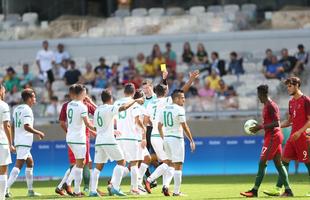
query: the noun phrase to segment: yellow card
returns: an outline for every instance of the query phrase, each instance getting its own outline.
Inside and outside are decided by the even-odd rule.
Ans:
[[[160,64],[161,71],[167,71],[166,64]]]

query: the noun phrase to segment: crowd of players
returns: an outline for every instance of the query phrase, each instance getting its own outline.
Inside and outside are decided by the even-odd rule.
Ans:
[[[70,101],[64,104],[59,118],[61,126],[66,134],[66,140],[68,145],[70,165],[61,182],[56,188],[55,192],[60,195],[70,195],[76,197],[83,197],[87,191],[91,197],[103,195],[98,186],[100,172],[109,160],[117,162],[108,186],[108,191],[110,195],[126,196],[120,189],[122,178],[130,173],[131,179],[131,185],[130,194],[135,195],[141,195],[152,192],[152,187],[158,177],[163,176],[163,184],[162,191],[165,196],[182,196],[180,189],[182,178],[182,167],[185,155],[183,130],[190,143],[191,150],[195,151],[195,144],[186,121],[184,106],[185,100],[184,93],[188,91],[193,82],[199,75],[198,71],[191,72],[189,81],[180,89],[173,90],[172,96],[168,96],[167,78],[168,72],[163,71],[163,82],[153,87],[152,83],[147,80],[143,82],[142,89],[136,90],[134,85],[129,83],[124,86],[124,97],[114,103],[111,91],[104,89],[101,94],[102,105],[97,107],[87,95],[87,88],[81,84],[75,84],[69,87]],[[3,124],[0,129],[1,142],[0,147],[0,195],[1,199],[12,196],[9,190],[17,178],[22,167],[26,162],[26,179],[28,190],[28,196],[32,197],[41,195],[33,191],[33,159],[30,152],[33,141],[33,136],[36,135],[41,139],[45,137],[43,132],[33,128],[34,119],[31,107],[37,102],[35,92],[31,89],[24,89],[21,94],[23,102],[14,109],[11,129],[9,106],[3,100],[5,96],[5,88],[2,84],[0,88],[1,106],[0,119]],[[89,151],[89,139],[90,135],[96,136],[94,166],[92,171],[92,162]],[[7,180],[8,166],[11,162],[10,152],[16,152],[17,156],[15,165],[11,171]],[[152,163],[158,163],[155,171],[144,179],[147,169]],[[84,192],[81,192],[80,187],[83,177],[89,180],[85,182]],[[172,179],[174,179],[173,195],[169,190],[169,186]],[[14,133],[14,146],[11,134],[12,129]],[[93,116],[93,122],[88,118],[89,114]],[[71,188],[71,184],[74,180],[74,189]]]

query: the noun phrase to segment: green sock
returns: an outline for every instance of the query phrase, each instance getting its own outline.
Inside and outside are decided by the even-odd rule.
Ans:
[[[310,163],[305,163],[305,167],[306,165],[308,172],[309,180],[310,182]]]
[[[279,174],[276,186],[280,188],[282,188],[283,184],[284,184],[280,175]],[[285,162],[282,161],[283,166],[286,168],[287,176],[289,173],[289,163]]]
[[[90,178],[90,171],[88,166],[84,166],[83,171],[83,176],[84,184],[84,188],[89,188]]]
[[[279,165],[276,165],[276,168],[278,172],[279,176],[279,177],[282,181],[282,182],[285,187],[285,189],[290,189],[288,175],[286,168],[283,165],[283,164]]]
[[[261,182],[262,184],[262,181],[266,172],[266,168],[267,166],[265,162],[261,161],[260,160],[258,172],[256,177],[255,184],[253,188],[253,189],[258,190],[258,187],[259,189]]]

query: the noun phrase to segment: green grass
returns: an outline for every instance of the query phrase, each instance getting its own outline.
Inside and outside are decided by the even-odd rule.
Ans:
[[[238,194],[249,189],[253,186],[255,175],[240,175],[238,176],[206,176],[184,177],[181,189],[182,192],[188,195],[188,197],[177,197],[184,199],[245,199]],[[11,189],[11,193],[13,194],[13,199],[20,199],[24,200],[33,199],[73,199],[69,197],[62,197],[58,196],[53,192],[58,182],[56,181],[36,181],[34,184],[35,191],[43,194],[43,197],[33,198],[26,198],[27,191],[25,182],[21,182],[15,183]],[[295,195],[294,199],[309,199],[309,197],[305,197],[305,193],[310,192],[310,185],[308,181],[308,176],[304,174],[299,175],[290,175],[291,186]],[[277,177],[273,175],[266,175],[264,181],[261,186],[259,194],[260,199],[272,199],[261,192],[265,189],[269,189],[274,187]],[[161,193],[161,186],[154,189],[152,194],[145,196],[132,196],[122,197],[122,199],[155,199],[165,198]],[[122,190],[125,192],[129,191],[129,180],[127,177],[122,184]],[[107,179],[101,179],[99,183],[101,189],[105,190]],[[101,197],[104,199],[118,199],[121,197]],[[94,198],[87,197],[78,199],[101,199],[99,198]],[[173,189],[173,185],[171,185],[171,189]]]

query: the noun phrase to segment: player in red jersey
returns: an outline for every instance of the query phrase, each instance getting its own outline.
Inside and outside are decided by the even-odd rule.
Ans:
[[[87,142],[86,143],[87,149],[85,162],[86,164],[83,170],[84,187],[84,191],[85,191],[89,190],[90,176],[91,172],[90,169],[92,169],[92,161],[90,155],[90,142],[89,137],[90,139],[90,134],[94,134],[92,131],[87,128],[86,129]],[[65,175],[62,180],[58,186],[55,190],[55,192],[61,195],[64,195],[63,185],[65,184],[69,176],[72,167],[75,163],[76,161],[73,153],[69,147],[68,149],[68,155],[69,159],[70,167],[66,172]],[[66,116],[67,106],[70,101],[64,103],[61,109],[60,115],[59,117],[60,125],[65,132],[67,132],[67,126],[66,122],[67,118]],[[92,115],[94,114],[96,107],[96,106],[88,96],[87,95],[83,102],[87,107],[88,109],[88,113]],[[67,192],[70,196],[72,192],[69,186]],[[69,88],[69,97],[71,94],[71,90],[73,89],[74,85]],[[100,194],[102,194],[101,191]],[[70,182],[73,180],[69,181]]]
[[[310,141],[306,134],[306,130],[310,127],[310,101],[309,97],[305,96],[300,89],[301,83],[300,79],[297,77],[290,77],[285,82],[289,95],[293,97],[291,99],[289,102],[289,114],[288,119],[283,121],[281,124],[281,128],[292,126],[291,134],[284,148],[282,159],[283,164],[288,170],[290,160],[296,160],[305,163],[306,168],[307,166],[309,177],[310,175],[310,160],[309,153]],[[275,190],[264,191],[265,194],[272,196],[278,196],[283,184],[282,179],[278,177],[278,181]],[[306,196],[310,196],[309,192]]]
[[[269,160],[273,160],[279,175],[283,181],[285,186],[285,191],[282,196],[293,196],[292,192],[289,185],[288,176],[286,169],[282,164],[281,160],[282,146],[283,136],[280,127],[280,112],[278,107],[276,103],[271,100],[268,96],[268,85],[261,85],[257,87],[257,92],[260,102],[264,104],[262,112],[263,121],[261,125],[259,124],[249,130],[254,133],[255,133],[264,128],[265,133],[264,140],[264,144],[262,148],[260,159],[258,172],[256,178],[254,187],[250,190],[246,192],[241,192],[240,195],[247,197],[257,197],[258,190],[266,171],[267,163]]]

